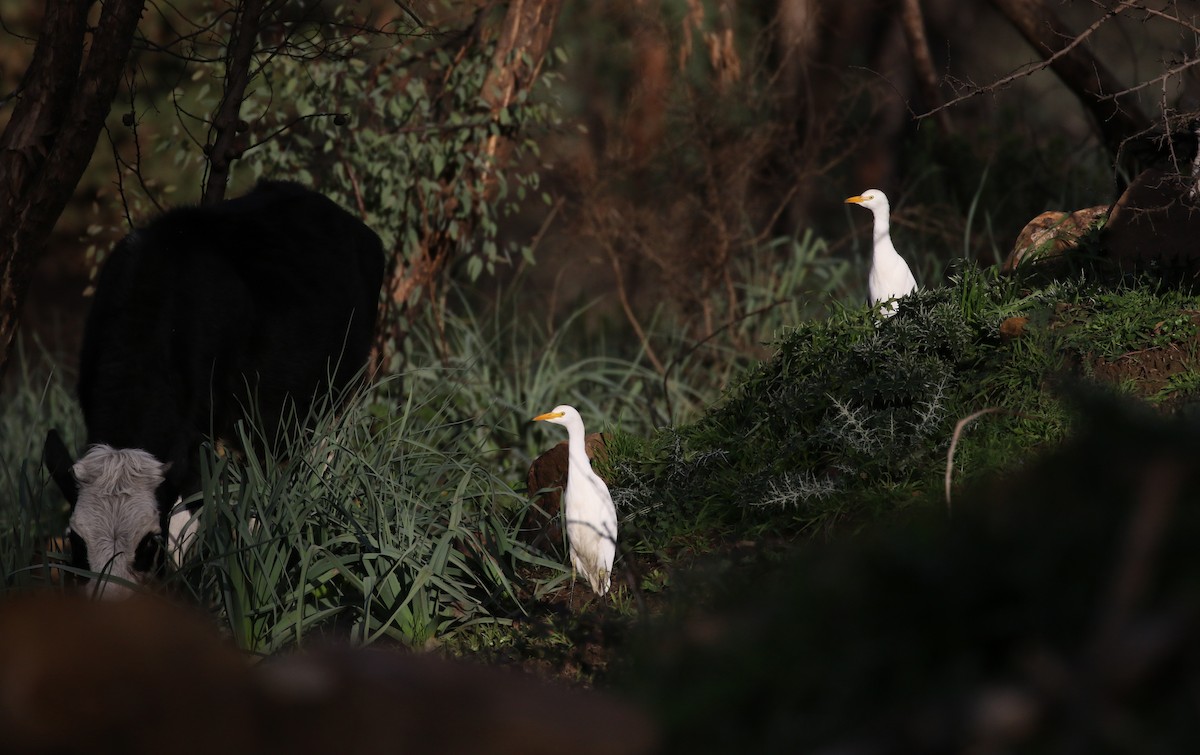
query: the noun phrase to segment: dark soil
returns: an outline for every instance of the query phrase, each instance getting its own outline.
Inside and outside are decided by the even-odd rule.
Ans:
[[[1137,386],[1139,395],[1153,396],[1167,386],[1171,377],[1196,368],[1197,358],[1191,343],[1186,346],[1175,344],[1165,347],[1152,348],[1128,353],[1114,359],[1097,358],[1093,363],[1094,374],[1099,379],[1119,385],[1131,382]]]

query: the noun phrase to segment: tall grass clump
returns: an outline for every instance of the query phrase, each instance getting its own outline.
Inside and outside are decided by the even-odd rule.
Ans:
[[[523,611],[523,602],[557,588],[567,576],[561,564],[525,547],[515,536],[528,504],[522,485],[530,459],[559,441],[531,431],[531,416],[566,401],[588,412],[596,430],[625,426],[631,433],[650,434],[662,379],[639,358],[581,332],[582,311],[553,328],[539,327],[540,318],[511,298],[470,306],[464,297],[459,305],[417,321],[405,340],[407,370],[375,385],[337,412],[296,418],[281,444],[268,451],[256,421],[245,422],[230,443],[202,448],[203,489],[188,502],[200,503],[199,534],[183,568],[169,576],[170,588],[220,613],[240,646],[265,654],[302,641],[313,632],[330,631],[365,644],[385,639],[420,646],[478,622],[503,622]],[[41,468],[40,454],[47,427],[59,426],[69,447],[78,451],[84,434],[75,399],[52,371],[46,380],[26,371],[3,408],[3,526],[5,575],[20,575],[46,537],[61,534],[69,511]],[[697,400],[679,385],[668,384],[680,403]]]
[[[830,256],[828,244],[809,230],[795,236],[777,237],[754,247],[731,262],[732,272],[728,289],[711,295],[703,308],[704,328],[695,328],[696,314],[676,311],[656,317],[647,329],[665,364],[664,374],[678,385],[687,385],[697,400],[682,406],[667,404],[669,425],[694,420],[747,370],[770,354],[767,347],[786,329],[798,323],[826,316],[840,296],[845,296],[853,266],[845,260]]]
[[[669,404],[689,416],[696,417],[717,394],[690,387],[680,375],[662,377],[649,362],[645,348],[602,329],[588,326],[587,315],[595,302],[583,304],[559,322],[547,322],[547,315],[522,297],[522,281],[518,277],[489,301],[470,296],[460,289],[451,289],[456,301],[443,312],[427,312],[407,338],[404,348],[407,367],[401,379],[408,394],[445,403],[443,411],[463,420],[458,430],[491,454],[491,466],[506,479],[523,479],[531,461],[558,441],[530,422],[531,417],[563,403],[576,405],[592,430],[619,427],[630,434],[649,435],[667,421],[663,408]]]
[[[455,416],[449,403],[414,398],[399,376],[381,383],[334,415],[325,412],[306,430],[290,435],[266,463],[258,454],[221,453],[209,445],[204,448],[202,526],[198,544],[180,575],[186,589],[218,609],[240,647],[265,654],[298,643],[314,631],[332,631],[363,645],[386,639],[419,646],[477,622],[502,621],[521,611],[520,593],[536,595],[538,585],[522,591],[513,583],[518,567],[541,567],[544,582],[562,574],[564,569],[520,545],[506,512],[523,504],[518,493],[494,472],[484,449],[471,443],[468,423]],[[240,446],[261,448],[250,426],[242,426]]]
[[[48,537],[62,534],[68,513],[65,501],[44,470],[41,459],[47,429],[57,427],[69,443],[82,437],[82,417],[74,396],[73,383],[43,352],[31,353],[26,343],[20,340],[0,397],[0,572],[4,576],[0,590],[27,585],[46,576],[41,567],[31,566],[37,553],[45,549]]]
[[[700,401],[680,384],[662,381],[638,351],[629,352],[583,332],[584,309],[550,329],[516,295],[513,285],[492,301],[473,299],[453,289],[456,302],[416,320],[403,345],[407,369],[377,384],[338,412],[292,423],[298,428],[271,457],[203,449],[202,533],[176,586],[218,610],[240,646],[265,654],[300,642],[315,632],[332,632],[364,644],[385,640],[424,646],[477,623],[506,622],[524,610],[524,603],[562,585],[568,574],[560,561],[528,547],[517,535],[530,501],[522,485],[531,460],[560,439],[535,432],[529,418],[560,403],[573,403],[595,420],[591,428],[649,436],[656,427],[654,409],[668,389],[680,404]],[[249,422],[236,446],[253,449],[264,445]]]

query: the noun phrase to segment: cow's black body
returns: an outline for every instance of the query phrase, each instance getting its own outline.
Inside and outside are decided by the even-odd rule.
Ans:
[[[245,417],[260,425],[265,438],[274,438],[287,402],[292,401],[302,419],[314,398],[345,389],[364,364],[370,349],[384,265],[380,239],[367,226],[325,197],[291,182],[262,182],[247,195],[215,205],[171,210],[120,242],[102,268],[84,336],[78,387],[89,443],[142,449],[171,465],[157,495],[164,520],[177,497],[198,490],[198,447],[205,436],[234,441],[234,424]]]

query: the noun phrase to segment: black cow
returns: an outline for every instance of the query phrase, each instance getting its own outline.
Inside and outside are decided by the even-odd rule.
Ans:
[[[119,242],[101,271],[83,339],[78,390],[86,425],[88,452],[65,473],[62,443],[52,431],[45,450],[49,467],[74,503],[70,530],[73,561],[131,582],[141,582],[160,560],[167,539],[185,518],[170,519],[175,502],[199,489],[198,448],[205,436],[234,443],[236,421],[251,418],[268,441],[277,437],[283,419],[294,413],[303,419],[315,399],[344,391],[359,373],[370,351],[384,269],[382,246],[375,232],[330,200],[293,182],[262,181],[247,195],[214,205],[173,209]]]

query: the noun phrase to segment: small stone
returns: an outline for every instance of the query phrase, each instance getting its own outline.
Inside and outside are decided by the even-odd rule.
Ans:
[[[1000,332],[1001,342],[1006,344],[1024,335],[1028,321],[1027,317],[1020,316],[1007,318],[1000,324]]]

